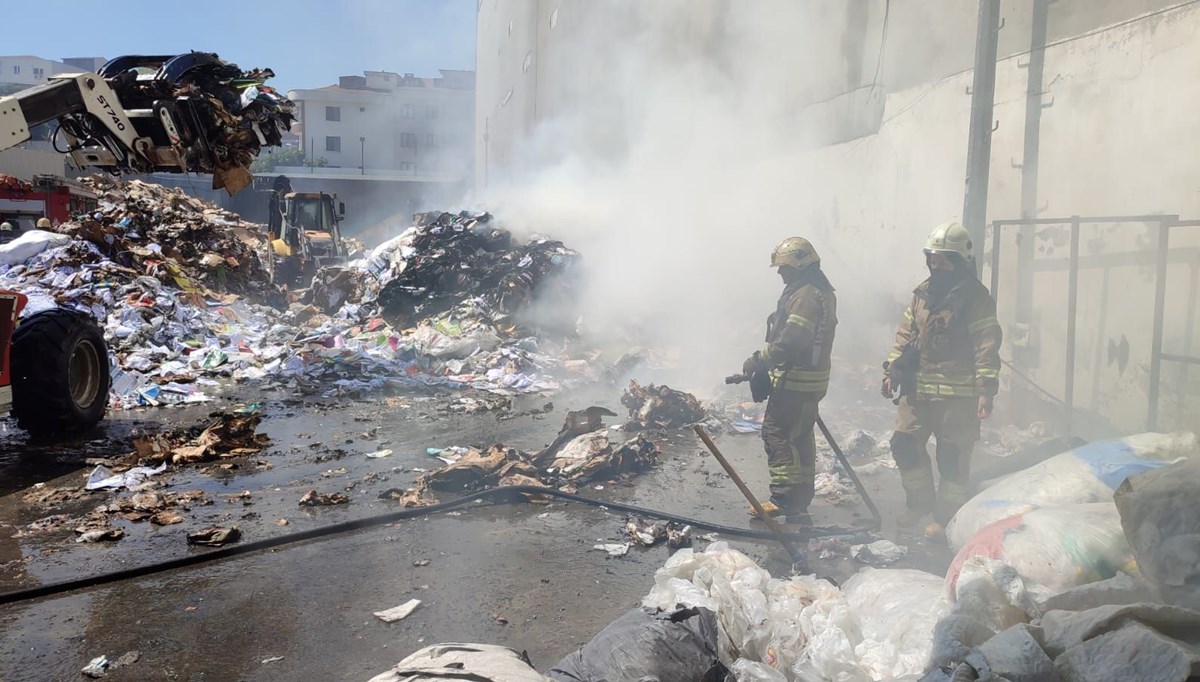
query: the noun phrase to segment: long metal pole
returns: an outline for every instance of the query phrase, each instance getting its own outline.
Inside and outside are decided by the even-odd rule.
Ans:
[[[802,555],[796,547],[786,536],[782,529],[766,511],[723,455],[709,436],[700,425],[695,425],[694,430],[733,481],[738,488],[754,509],[759,519],[764,522],[792,559],[802,558]]]
[[[1043,108],[1042,96],[1047,29],[1050,0],[1034,0],[1031,27],[1030,53],[1027,68],[1027,80],[1023,154],[1021,165],[1021,219],[1032,220],[1037,219],[1040,142],[1040,125]],[[1014,321],[1027,326],[1032,323],[1036,227],[1029,224],[1020,226],[1017,248]],[[1012,402],[1015,416],[1022,421],[1027,417],[1030,404],[1027,387],[1015,383],[1012,387]],[[1019,347],[1013,349],[1013,361],[1026,366],[1036,366],[1036,348]]]
[[[1068,302],[1066,344],[1064,401],[1066,435],[1070,435],[1073,427],[1077,313],[1080,227],[1079,216],[1074,216],[1071,223],[1068,284]]]
[[[972,102],[968,142],[966,184],[963,213],[963,222],[971,237],[973,243],[981,248],[985,235],[988,187],[991,153],[991,144],[999,22],[1000,0],[980,0],[972,93]]]
[[[1159,225],[1157,249],[1155,302],[1148,397],[1149,401],[1147,423],[1147,429],[1152,431],[1158,428],[1158,413],[1165,305],[1166,285],[1169,244],[1169,233],[1172,217],[1163,217]]]
[[[849,461],[836,442],[833,436],[819,415],[815,420],[825,439],[839,461],[843,466],[847,475],[855,486],[872,515],[874,527],[879,529],[882,525],[882,515],[870,496],[865,486],[858,477]]]

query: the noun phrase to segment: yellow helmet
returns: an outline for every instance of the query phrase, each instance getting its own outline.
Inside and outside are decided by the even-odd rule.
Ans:
[[[36,227],[39,229],[48,229],[52,227],[51,221],[47,217],[42,217],[37,220]]]
[[[800,269],[820,262],[820,258],[809,241],[800,237],[792,237],[784,240],[773,250],[770,267],[790,266]]]
[[[940,253],[950,253],[957,254],[965,261],[970,259],[972,254],[972,243],[968,232],[960,223],[951,221],[938,226],[930,234],[926,241],[924,250],[925,254]]]

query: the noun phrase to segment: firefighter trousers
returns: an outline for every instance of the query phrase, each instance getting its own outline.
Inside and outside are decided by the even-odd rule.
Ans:
[[[814,496],[816,449],[814,428],[821,394],[788,390],[776,387],[768,399],[764,417],[762,432],[768,463],[772,501],[794,514],[806,512]]]
[[[980,422],[977,415],[978,399],[974,397],[962,397],[930,399],[905,395],[900,402],[896,427],[891,442],[893,457],[900,471],[908,509],[924,512],[932,512],[936,521],[944,526],[969,497],[970,460],[973,448],[980,436]],[[925,447],[931,435],[936,439],[936,458],[939,482],[935,493],[932,463]]]

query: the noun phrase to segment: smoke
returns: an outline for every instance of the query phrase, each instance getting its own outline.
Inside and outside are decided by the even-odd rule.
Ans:
[[[590,329],[633,333],[645,340],[679,348],[687,384],[705,388],[740,368],[743,358],[762,344],[766,316],[772,311],[783,284],[768,266],[771,249],[787,236],[804,236],[813,242],[840,297],[836,353],[874,364],[885,354],[908,291],[921,275],[920,244],[887,242],[887,232],[870,245],[844,231],[847,211],[834,200],[832,178],[855,171],[822,163],[811,151],[817,138],[799,115],[811,104],[860,86],[862,32],[829,30],[836,21],[863,21],[836,3],[754,2],[670,2],[566,5],[574,15],[558,20],[565,39],[540,51],[537,57],[557,74],[538,97],[539,123],[522,143],[519,159],[500,182],[494,176],[482,199],[503,221],[553,235],[580,250],[591,267],[583,307]]]

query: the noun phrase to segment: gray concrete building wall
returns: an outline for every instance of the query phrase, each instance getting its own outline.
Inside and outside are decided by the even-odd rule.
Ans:
[[[750,271],[778,239],[797,229],[817,240],[846,312],[839,349],[875,366],[884,353],[907,293],[922,276],[920,245],[933,224],[961,217],[977,3],[808,2],[805,15],[778,13],[756,24],[751,14],[771,3],[692,2],[685,13],[666,12],[672,3],[591,3],[566,0],[481,0],[478,20],[477,188],[532,215],[529,193],[557,219],[596,222],[573,237],[593,249],[637,239],[638,249],[614,248],[625,260],[627,289],[613,288],[609,296],[637,295],[660,316],[672,303],[722,311],[722,327],[756,327],[761,321],[721,298],[719,271]],[[1059,0],[1050,5],[1042,116],[1038,210],[1040,217],[1172,213],[1199,219],[1200,133],[1193,120],[1200,93],[1200,5],[1162,0]],[[1146,428],[1154,297],[1155,224],[1131,223],[1082,227],[1074,396],[1083,420],[1092,411],[1127,432]],[[1004,235],[998,299],[1009,342],[1004,352],[1046,391],[1061,398],[1066,389],[1066,228],[1043,226],[1034,232],[1033,318],[1021,321],[1015,307],[1017,234]],[[1019,218],[1032,2],[1003,1],[988,218]],[[1197,355],[1200,228],[1178,228],[1172,234],[1162,343],[1166,352]],[[1165,363],[1159,428],[1191,427],[1200,413],[1197,383],[1182,365]],[[707,275],[684,288],[650,285],[637,277],[639,267],[652,268],[659,250]],[[737,301],[772,297],[773,281],[739,276]],[[1038,397],[1008,370],[1006,394]],[[635,52],[654,55],[654,61],[624,59]],[[687,328],[707,339],[720,329]],[[1015,349],[1026,331],[1029,349]]]

